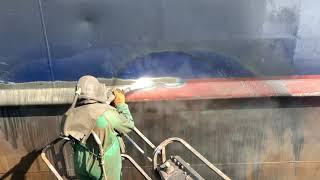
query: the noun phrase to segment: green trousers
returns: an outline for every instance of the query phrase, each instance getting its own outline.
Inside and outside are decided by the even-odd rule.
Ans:
[[[79,144],[76,144],[74,147],[75,151],[75,155],[74,160],[76,174],[80,177],[80,180],[98,180],[102,179],[102,171],[101,167],[99,163],[99,159],[96,154],[89,152],[86,148]],[[104,156],[105,164],[104,164],[106,171],[108,180],[120,180],[121,169],[122,165],[120,152],[120,148],[118,139],[115,139],[114,142],[109,149],[105,152]]]
[[[105,132],[100,136],[102,136],[101,141],[103,142],[104,152],[104,165],[106,170],[107,180],[120,180],[121,170],[122,166],[120,150],[120,144],[117,136],[118,134],[117,132],[125,134],[131,131],[134,127],[134,123],[131,114],[129,110],[128,105],[123,103],[118,105],[115,110],[106,110],[104,114],[100,115],[96,120],[96,130]],[[78,141],[74,146],[74,161],[75,171],[77,175],[82,180],[87,179],[98,180],[102,179],[102,169],[100,165],[98,156],[99,152],[96,144],[93,140],[89,138],[85,144],[81,144]],[[92,108],[98,108],[94,104]]]

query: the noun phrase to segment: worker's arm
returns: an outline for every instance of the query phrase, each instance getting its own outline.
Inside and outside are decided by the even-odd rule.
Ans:
[[[114,92],[116,99],[115,97],[115,102],[117,111],[115,110],[109,110],[104,113],[104,117],[107,121],[101,120],[103,119],[98,119],[97,123],[98,127],[102,127],[107,126],[103,124],[109,122],[111,125],[111,127],[121,134],[125,134],[133,130],[134,126],[134,122],[128,106],[125,102],[125,98],[123,93],[121,90],[117,90]]]
[[[125,134],[130,132],[134,127],[134,122],[129,109],[128,105],[124,103],[123,103],[116,105],[116,107],[118,112],[113,111],[114,114],[112,119],[110,116],[108,119],[114,129],[120,133]]]

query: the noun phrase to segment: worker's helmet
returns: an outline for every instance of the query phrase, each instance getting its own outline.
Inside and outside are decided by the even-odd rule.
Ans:
[[[106,88],[104,84],[99,83],[98,79],[92,76],[88,75],[84,76],[83,76],[78,80],[76,89],[76,93],[79,93],[79,95],[78,99],[81,100],[93,100],[104,103],[107,101],[107,95]]]

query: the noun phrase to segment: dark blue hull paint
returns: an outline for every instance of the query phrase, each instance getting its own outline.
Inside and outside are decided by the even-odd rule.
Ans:
[[[75,80],[85,74],[90,74],[100,77],[137,78],[143,76],[172,76],[184,78],[233,77],[264,77],[313,74],[320,74],[320,33],[315,29],[319,29],[320,14],[315,7],[320,4],[316,1],[289,1],[277,2],[261,0],[257,1],[208,1],[204,0],[183,2],[177,1],[156,1],[138,0],[134,3],[128,0],[82,1],[60,1],[26,0],[22,2],[15,0],[0,2],[0,81],[5,82],[21,82],[63,80],[70,81]]]

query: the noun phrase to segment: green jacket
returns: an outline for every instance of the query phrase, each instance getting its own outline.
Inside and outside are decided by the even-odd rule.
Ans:
[[[120,150],[120,146],[118,138],[118,133],[125,134],[129,132],[134,128],[134,124],[133,119],[129,110],[128,105],[124,103],[117,106],[116,109],[102,104],[97,103],[80,106],[79,108],[81,108],[89,113],[95,123],[95,128],[93,129],[103,143],[105,163],[105,167],[108,180],[118,180],[120,179],[122,163],[121,162]],[[79,142],[74,145],[74,159],[75,171],[78,176],[82,179],[102,179],[102,170],[99,164],[99,160],[98,156],[99,152],[99,149],[95,141],[91,135],[84,145]]]

